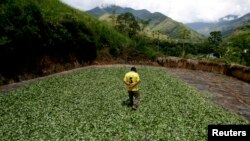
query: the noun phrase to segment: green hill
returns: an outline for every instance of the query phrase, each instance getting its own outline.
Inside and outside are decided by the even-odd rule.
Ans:
[[[239,28],[244,27],[244,26],[249,24],[250,22],[250,13],[247,14],[237,19],[230,21],[224,21],[217,23],[215,27],[212,28],[212,30],[217,31],[221,31],[224,36],[228,36],[229,34],[233,32]]]
[[[182,23],[179,23],[169,18],[166,18],[166,19],[155,26],[153,27],[152,28],[153,31],[159,31],[164,34],[168,35],[173,38],[182,38],[182,34],[181,36],[183,30],[187,29]],[[196,32],[195,31],[188,29],[189,30],[190,30],[190,38],[193,40],[199,40],[203,38],[203,36],[202,36]]]
[[[226,55],[228,59],[233,60],[234,63],[239,63],[245,65],[250,66],[250,23],[248,23],[241,27],[240,27],[236,30],[230,34],[225,38],[224,45],[227,49],[226,50],[225,56]]]
[[[110,21],[108,17],[107,16],[108,14],[112,15],[113,14],[118,15],[123,13],[128,12],[132,13],[135,17],[137,17],[140,22],[140,20],[149,21],[148,26],[147,24],[146,29],[148,29],[148,32],[158,32],[158,31],[162,34],[164,34],[172,38],[176,39],[181,38],[182,34],[181,36],[183,30],[186,29],[190,30],[191,34],[191,39],[195,40],[199,40],[205,37],[202,36],[202,35],[196,32],[191,29],[187,28],[184,24],[177,22],[170,18],[158,12],[152,13],[146,10],[135,10],[131,8],[124,8],[117,6],[108,6],[110,7],[100,8],[98,7],[88,11],[87,12],[97,17],[102,20],[105,20]]]
[[[229,35],[228,36],[226,39],[229,40],[237,40],[235,39],[239,38],[243,40],[246,40],[246,42],[250,43],[250,22],[248,23],[247,23],[244,25],[238,28],[233,32]]]
[[[144,48],[137,49],[136,46],[135,41],[119,33],[111,26],[100,21],[86,13],[72,8],[58,0],[15,0],[5,0],[0,2],[0,64],[1,68],[0,73],[0,84],[13,82],[44,75],[80,66],[91,62],[96,59],[103,58],[114,58],[118,57],[125,60],[129,58],[138,57],[147,57],[148,53]]]

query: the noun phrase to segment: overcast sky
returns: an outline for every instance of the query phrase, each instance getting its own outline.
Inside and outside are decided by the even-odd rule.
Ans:
[[[185,23],[191,22],[204,21],[216,21],[220,18],[229,14],[233,14],[241,16],[247,13],[250,13],[250,0],[60,0],[76,8],[84,11],[89,10],[98,6],[105,6],[113,4],[119,6],[125,7],[129,7],[137,10],[142,9],[146,9],[151,12],[160,12],[169,17],[177,21]]]

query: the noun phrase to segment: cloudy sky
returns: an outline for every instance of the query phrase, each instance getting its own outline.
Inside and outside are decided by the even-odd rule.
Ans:
[[[89,10],[95,7],[100,6],[105,6],[113,4],[124,7],[130,7],[134,9],[146,9],[151,12],[160,12],[169,17],[177,21],[185,23],[191,22],[204,21],[216,21],[220,18],[229,14],[233,14],[241,16],[247,13],[250,13],[250,0],[60,0],[76,8],[84,11]]]

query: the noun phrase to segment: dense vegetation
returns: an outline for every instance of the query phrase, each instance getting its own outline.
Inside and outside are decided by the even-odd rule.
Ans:
[[[235,31],[231,35],[227,37],[223,43],[222,42],[221,47],[225,50],[224,53],[224,58],[233,62],[245,65],[250,66],[250,22],[248,23]]]
[[[144,67],[138,69],[142,81],[140,85],[141,95],[141,103],[138,111],[132,111],[131,108],[126,106],[126,101],[128,98],[126,86],[122,82],[124,75],[130,68],[123,67],[117,68],[91,68],[62,76],[52,77],[46,80],[40,80],[14,91],[6,93],[0,93],[0,137],[2,141],[9,140],[23,140],[27,141],[40,140],[114,140],[116,139],[134,141],[143,140],[179,140],[192,141],[197,140],[201,141],[207,139],[207,128],[208,124],[250,124],[248,121],[213,104],[204,99],[201,94],[192,87],[167,74],[164,70]]]
[[[109,6],[102,8],[95,8],[87,12],[93,15],[98,17],[102,21],[106,21],[115,27],[117,23],[123,27],[125,26],[115,21],[115,17],[119,17],[124,14],[131,13],[136,17],[137,21],[141,26],[141,33],[143,36],[147,36],[152,39],[145,44],[150,44],[158,48],[161,53],[166,55],[186,57],[189,58],[202,59],[227,63],[236,63],[250,66],[249,58],[250,58],[249,30],[250,32],[249,25],[248,14],[238,19],[231,22],[223,22],[227,27],[231,31],[226,34],[231,36],[225,38],[225,27],[220,30],[211,31],[209,37],[205,38],[191,30],[185,27],[181,24],[171,19],[160,13],[151,13],[146,10],[136,10],[129,8],[124,8],[117,6]],[[122,31],[123,34],[127,32]],[[233,30],[238,29],[235,31]]]
[[[112,58],[118,56],[126,60],[135,57],[142,58],[148,56],[148,51],[135,49],[136,47],[136,41],[132,40],[116,31],[113,27],[99,21],[83,12],[73,9],[57,0],[30,0],[22,1],[5,0],[0,2],[0,64],[1,68],[0,73],[0,83],[8,83],[9,79],[14,79],[14,81],[21,81],[26,74],[31,74],[39,76],[74,67],[81,64],[90,62],[97,58]]]
[[[58,0],[27,0],[23,1],[19,0],[1,0],[0,5],[0,85],[32,78],[45,75],[88,64],[97,59],[104,60],[109,60],[120,59],[125,61],[134,60],[154,60],[156,57],[165,55],[198,58],[206,58],[212,54],[216,57],[215,60],[231,63],[239,63],[245,65],[250,65],[249,24],[236,31],[234,35],[222,40],[218,43],[214,43],[207,40],[200,40],[194,39],[194,33],[183,26],[177,30],[178,34],[178,40],[167,36],[166,39],[160,37],[163,33],[160,29],[165,28],[168,24],[160,24],[156,27],[152,27],[153,23],[157,22],[164,21],[164,16],[159,13],[150,14],[145,17],[156,16],[155,22],[148,20],[138,21],[134,15],[130,13],[121,14],[116,17],[111,15],[112,24],[98,20],[92,16],[72,8],[64,4]],[[147,25],[151,28],[157,28],[158,30],[153,32],[152,36],[145,36],[147,29]],[[175,23],[166,21],[169,25],[168,27],[175,27]]]

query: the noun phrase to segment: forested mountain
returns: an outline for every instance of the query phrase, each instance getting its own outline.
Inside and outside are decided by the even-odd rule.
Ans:
[[[243,26],[238,28],[226,37],[224,43],[225,46],[228,46],[227,51],[228,56],[232,57],[231,58],[231,60],[238,60],[239,63],[248,65],[249,67],[250,63],[250,23],[248,23]],[[237,57],[234,56],[238,56],[238,58]]]
[[[183,25],[160,13],[151,13],[146,10],[134,10],[130,8],[110,7],[93,9],[92,12],[101,19],[105,20],[116,20],[116,24],[120,22],[119,28],[115,27],[109,23],[101,21],[88,13],[77,10],[63,3],[59,0],[1,0],[0,5],[0,85],[11,83],[46,75],[58,72],[89,64],[94,61],[121,60],[125,62],[137,60],[153,60],[157,57],[162,55],[179,56],[185,57],[187,55],[191,56],[195,55],[217,53],[218,49],[223,49],[210,43],[196,42],[192,41],[202,38],[200,34],[188,29]],[[229,44],[225,41],[225,48],[220,54],[221,57],[234,56],[235,52],[242,53],[247,52],[245,56],[236,54],[235,58],[228,58],[229,61],[250,65],[248,58],[250,58],[249,49],[249,24],[237,29],[239,30],[229,37],[235,44]],[[158,33],[158,38],[145,36],[141,28],[137,23],[132,14],[134,14],[139,22],[148,20],[145,29],[153,32],[165,34],[174,40],[160,40]],[[132,19],[123,19],[117,20],[109,17],[115,15],[119,18],[118,13],[131,12],[126,14]],[[249,14],[233,21],[240,24],[242,20],[249,21]],[[232,48],[240,50],[233,50],[229,56],[227,50]]]
[[[87,11],[89,13],[92,15],[99,17],[100,17],[105,14],[111,14],[120,15],[120,14],[128,12],[133,14],[136,17],[142,20],[151,20],[151,22],[157,24],[163,21],[167,18],[166,16],[158,12],[152,13],[151,14],[148,10],[142,9],[144,10],[135,10],[131,8],[124,8],[117,6],[110,6],[103,8],[97,7],[91,10]]]
[[[0,2],[0,67],[0,84],[9,83],[13,81],[20,81],[25,79],[49,74],[67,69],[73,68],[93,61],[94,60],[100,58],[114,58],[118,56],[125,60],[129,57],[142,57],[146,55],[143,52],[145,48],[141,48],[141,50],[137,50],[133,40],[117,31],[111,26],[101,22],[100,21],[84,12],[74,9],[58,0],[14,0],[5,0]]]
[[[196,31],[200,33],[205,35],[209,35],[210,32],[215,31],[221,31],[223,36],[227,36],[233,32],[238,28],[240,28],[244,26],[248,23],[250,22],[250,13],[247,14],[239,18],[238,17],[234,15],[230,15],[223,17],[218,20],[218,22],[210,22],[212,23],[201,22],[189,23],[185,25]]]
[[[103,7],[104,8],[97,7],[88,11],[87,12],[101,19],[102,20],[110,20],[109,17],[109,16],[114,15],[118,16],[117,15],[128,12],[133,14],[140,22],[140,20],[144,21],[148,21],[148,23],[146,27],[146,29],[150,29],[148,30],[153,31],[159,32],[168,36],[172,38],[181,38],[182,34],[181,36],[183,30],[187,29],[187,27],[183,24],[176,21],[175,21],[169,17],[166,16],[161,13],[158,12],[152,13],[147,10],[143,9],[144,10],[135,10],[131,8],[125,8],[117,6],[111,5],[113,6]],[[188,29],[191,33],[191,38],[195,40],[196,38],[197,40],[203,38],[202,35],[201,35],[195,31]]]

